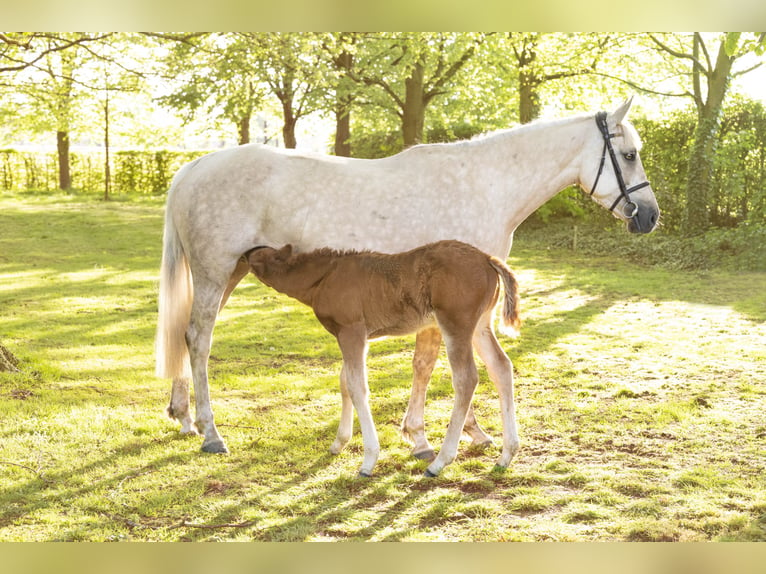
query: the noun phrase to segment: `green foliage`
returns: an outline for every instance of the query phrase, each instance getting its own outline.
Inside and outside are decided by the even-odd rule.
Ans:
[[[159,150],[155,151],[119,151],[112,154],[112,194],[161,194],[167,191],[174,174],[182,165],[206,153],[201,151],[180,151]],[[13,191],[50,191],[58,188],[57,158],[55,153],[21,152],[10,149],[0,150],[0,190]],[[71,159],[73,188],[94,192],[104,189],[104,152],[71,152]]]
[[[724,110],[717,137],[710,201],[705,206],[714,229],[713,236],[720,235],[715,228],[731,228],[744,224],[757,227],[766,224],[766,111],[761,103],[734,97]],[[661,209],[663,230],[678,234],[684,230],[687,202],[685,190],[688,173],[688,160],[697,120],[692,109],[684,109],[657,120],[638,117],[632,120],[640,134],[643,144],[641,159]],[[599,217],[600,208],[581,193],[568,189],[537,210],[532,219],[546,223],[557,219],[574,218],[583,221]],[[751,229],[743,232],[742,237],[749,237],[754,233]],[[709,247],[703,238],[700,250]]]

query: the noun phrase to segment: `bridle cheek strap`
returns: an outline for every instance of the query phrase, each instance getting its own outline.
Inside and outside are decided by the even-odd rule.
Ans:
[[[608,152],[620,190],[620,194],[609,209],[612,213],[621,200],[625,199],[625,206],[623,210],[623,215],[628,218],[632,218],[636,216],[638,211],[638,205],[630,199],[630,193],[634,192],[650,185],[648,180],[628,188],[626,188],[621,169],[616,157],[611,141],[615,134],[609,133],[607,122],[607,113],[603,111],[596,114],[596,122],[604,140],[604,145],[601,159],[595,182],[591,188],[590,195],[593,196],[604,168],[607,152]]]

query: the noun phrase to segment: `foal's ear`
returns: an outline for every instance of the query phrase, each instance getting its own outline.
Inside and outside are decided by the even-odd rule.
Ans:
[[[279,249],[276,253],[276,258],[283,261],[288,259],[292,254],[292,245],[288,244]]]
[[[628,113],[632,103],[633,97],[633,96],[627,99],[611,114],[611,118],[617,126],[624,120]]]

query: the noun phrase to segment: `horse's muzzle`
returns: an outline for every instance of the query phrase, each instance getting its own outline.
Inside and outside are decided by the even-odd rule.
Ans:
[[[648,205],[639,203],[635,215],[628,220],[628,230],[632,233],[640,233],[644,234],[652,232],[656,227],[658,223],[660,213],[658,208],[654,205]]]

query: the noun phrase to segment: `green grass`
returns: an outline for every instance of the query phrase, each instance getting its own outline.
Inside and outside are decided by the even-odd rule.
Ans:
[[[766,322],[766,274],[723,271],[689,272],[638,266],[614,254],[598,256],[552,248],[519,233],[510,262],[520,283],[525,322],[521,338],[500,340],[515,364],[521,451],[505,473],[494,469],[495,453],[461,447],[457,460],[436,479],[423,479],[424,462],[412,459],[397,430],[410,392],[412,337],[372,343],[369,362],[373,409],[383,449],[373,480],[354,478],[363,453],[359,433],[339,457],[328,454],[338,421],[340,352],[306,308],[248,279],[239,288],[217,324],[210,366],[214,412],[232,453],[226,457],[202,454],[199,437],[182,437],[164,414],[170,383],[153,377],[153,343],[163,207],[159,198],[104,203],[80,196],[0,196],[0,341],[20,359],[21,373],[0,373],[0,541],[425,540],[474,541],[615,540],[766,540]],[[442,354],[429,387],[426,420],[430,440],[438,447],[446,429],[452,398],[449,368]],[[478,419],[499,444],[502,435],[494,390],[484,371],[475,402]]]

